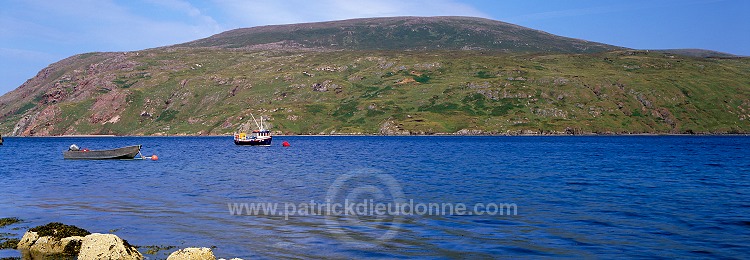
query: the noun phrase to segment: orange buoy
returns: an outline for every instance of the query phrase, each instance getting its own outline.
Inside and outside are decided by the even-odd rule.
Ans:
[[[290,145],[290,143],[286,141],[283,141],[282,144],[283,147],[289,147]]]
[[[153,161],[157,161],[158,160],[158,156],[154,154],[154,155],[151,156],[151,160]]]

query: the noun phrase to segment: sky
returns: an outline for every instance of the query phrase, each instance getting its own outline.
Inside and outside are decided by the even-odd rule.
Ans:
[[[0,95],[15,89],[50,64],[76,54],[91,52],[132,51],[181,43],[203,38],[231,29],[268,25],[337,20],[356,18],[402,16],[474,16],[507,22],[563,36],[637,49],[700,48],[750,57],[750,1],[742,0],[463,0],[202,0],[0,0]]]

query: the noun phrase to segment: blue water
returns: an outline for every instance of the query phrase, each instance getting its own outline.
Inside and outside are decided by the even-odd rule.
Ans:
[[[242,147],[233,145],[231,137],[16,138],[7,138],[0,150],[0,217],[18,217],[26,221],[19,226],[30,227],[56,221],[71,224],[99,233],[113,233],[136,245],[213,246],[217,257],[268,258],[373,258],[540,257],[746,258],[750,255],[750,137],[638,136],[621,137],[276,137],[272,147]],[[334,192],[335,198],[368,199],[383,203],[399,197],[416,203],[515,204],[518,215],[415,214],[406,216],[309,216],[231,215],[230,203],[289,203],[324,202]],[[64,161],[61,153],[72,143],[95,150],[142,143],[144,155],[158,154],[160,160]],[[292,147],[280,147],[285,139]],[[24,232],[7,228],[1,232]],[[382,236],[391,229],[393,236]]]

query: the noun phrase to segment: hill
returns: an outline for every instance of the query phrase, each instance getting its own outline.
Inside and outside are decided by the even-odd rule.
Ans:
[[[314,23],[265,26],[232,30],[203,39],[178,45],[178,47],[217,47],[235,49],[307,49],[350,50],[495,50],[513,53],[535,52],[590,53],[619,49],[614,46],[558,36],[544,32],[502,22],[480,18],[462,17],[394,17],[392,18],[373,18]]]
[[[250,114],[263,115],[277,133],[294,134],[520,134],[750,133],[750,58],[705,58],[651,51],[638,51],[556,36],[518,26],[477,18],[443,17],[431,18],[397,17],[238,29],[184,44],[127,53],[89,53],[70,57],[47,67],[17,89],[0,97],[0,132],[11,135],[34,136],[81,134],[150,135],[213,135],[230,134],[248,121]],[[379,43],[369,42],[378,37],[386,37]]]

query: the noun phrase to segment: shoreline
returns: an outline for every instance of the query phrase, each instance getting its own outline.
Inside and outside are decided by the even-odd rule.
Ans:
[[[42,259],[75,259],[80,256],[79,253],[81,245],[80,241],[89,235],[100,236],[110,236],[119,237],[111,230],[105,233],[93,233],[73,225],[68,225],[58,222],[51,222],[47,224],[34,227],[28,226],[29,222],[16,217],[4,217],[0,216],[0,260],[25,259],[30,256],[33,260],[36,254],[41,254],[36,256]],[[164,259],[176,250],[178,251],[198,247],[192,247],[172,245],[131,245],[124,239],[121,238],[123,247],[131,247],[140,253],[142,259],[149,259],[153,257],[157,259]],[[79,243],[78,249],[70,248],[75,252],[72,256],[67,245],[62,248],[57,248],[57,245],[62,244],[61,239],[77,237]],[[33,245],[35,241],[31,242],[27,239],[27,234],[34,231],[34,236],[28,236],[29,239],[37,240],[41,236],[45,236],[50,239],[57,239],[57,242],[46,240],[39,242],[47,245],[34,249]],[[207,248],[213,257],[213,253],[210,249],[218,247],[214,245]],[[116,252],[111,249],[111,246],[109,252]],[[40,250],[45,252],[36,251],[33,250]],[[116,247],[117,242],[113,243]],[[149,256],[144,258],[145,255]]]
[[[647,133],[629,134],[605,133],[599,134],[595,133],[587,134],[467,134],[437,133],[433,134],[394,135],[372,134],[295,134],[287,135],[281,134],[272,136],[279,137],[370,137],[611,137],[646,136],[664,136],[707,137],[713,136],[717,137],[722,136],[750,136],[750,133],[716,133],[686,134],[664,133]],[[151,138],[166,137],[172,138],[177,137],[231,137],[234,135],[183,135],[178,135],[74,135],[52,136],[5,136],[2,138],[99,138],[122,137],[147,137]]]

